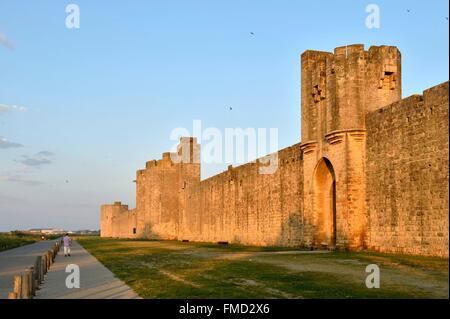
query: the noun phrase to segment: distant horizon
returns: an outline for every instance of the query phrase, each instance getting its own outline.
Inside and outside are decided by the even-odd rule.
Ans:
[[[135,208],[135,174],[148,160],[158,159],[175,144],[170,135],[176,128],[185,128],[191,132],[194,120],[200,120],[203,128],[217,128],[221,133],[227,128],[278,128],[278,150],[300,142],[300,54],[307,50],[333,51],[335,47],[357,43],[365,44],[366,49],[374,45],[396,45],[402,53],[402,74],[403,98],[448,81],[448,0],[435,0],[432,4],[421,1],[378,1],[381,22],[379,28],[368,28],[366,24],[368,2],[360,0],[348,2],[325,1],[320,3],[293,1],[237,1],[215,2],[200,0],[188,3],[180,0],[168,3],[140,2],[132,4],[124,2],[102,3],[84,0],[76,1],[81,15],[79,28],[67,28],[65,4],[47,0],[31,3],[19,0],[0,3],[0,67],[5,75],[0,78],[0,232],[33,228],[37,225],[68,229],[99,229],[100,204],[118,201]],[[203,179],[224,171],[230,163],[202,164],[201,175]]]
[[[5,233],[6,232],[15,232],[13,231],[25,232],[43,230],[59,230],[62,232],[74,232],[87,231],[98,232],[101,230],[99,229],[73,229],[55,228],[51,227],[47,228],[43,227],[45,228],[35,227],[37,228],[19,229],[12,229],[4,231],[0,231],[1,232]]]

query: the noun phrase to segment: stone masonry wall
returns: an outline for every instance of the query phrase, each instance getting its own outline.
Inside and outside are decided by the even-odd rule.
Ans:
[[[369,248],[376,251],[427,255],[448,256],[448,237],[449,233],[448,216],[448,171],[449,151],[448,128],[448,82],[427,90],[422,95],[415,95],[368,114],[366,118],[367,138],[367,155],[366,170],[367,178],[366,195],[369,224]]]
[[[155,160],[147,162],[145,169],[137,171],[136,186],[137,235],[141,237],[156,239],[178,239],[180,231],[180,216],[183,214],[185,205],[184,201],[186,189],[200,182],[200,170],[198,145],[195,139],[187,138],[183,138],[180,142],[178,153],[164,153],[161,160]],[[183,148],[190,152],[190,156],[183,162],[182,158]],[[180,162],[176,161],[178,154],[180,157]],[[190,158],[194,159],[192,164]]]
[[[128,205],[124,205],[123,206],[121,202],[117,202],[112,205],[103,205],[101,208],[101,217],[100,221],[101,229],[101,237],[109,237],[132,238],[137,238],[136,229],[136,216],[137,218],[136,210],[128,210]]]
[[[233,243],[260,245],[273,245],[298,246],[303,244],[304,234],[307,225],[302,222],[302,191],[302,161],[300,144],[278,151],[278,170],[273,174],[259,174],[258,163],[250,163],[234,168],[230,167],[228,171],[212,177],[192,186],[186,194],[186,208],[181,220],[182,230],[179,235],[180,240],[206,241],[215,242],[223,241]]]

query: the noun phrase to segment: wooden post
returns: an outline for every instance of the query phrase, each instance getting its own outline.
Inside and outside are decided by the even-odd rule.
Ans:
[[[42,260],[41,258],[42,262],[42,272],[44,276],[46,273],[46,263],[47,263],[46,259],[46,255],[45,254],[41,256]]]
[[[14,292],[17,296],[17,299],[21,299],[22,297],[22,276],[20,275],[15,275],[14,278]]]
[[[35,274],[34,278],[35,280],[35,284],[36,290],[37,290],[41,281],[41,261],[42,257],[40,256],[39,255],[36,259],[34,269]]]
[[[8,299],[18,299],[17,293],[14,292],[10,292],[8,295]]]
[[[30,299],[30,274],[27,270],[26,272],[22,273],[22,299]]]
[[[45,273],[47,273],[49,268],[49,262],[48,253],[45,253],[45,262],[46,262],[45,266],[46,270]]]
[[[36,286],[38,287],[42,280],[42,256],[38,256],[36,260],[35,267],[36,275],[36,279],[37,283]]]
[[[42,266],[43,274],[44,276],[47,273],[47,255],[45,254],[43,255],[42,256]],[[44,277],[43,275],[42,279],[44,279]]]
[[[36,290],[36,282],[35,278],[36,276],[36,272],[34,267],[32,267],[29,269],[30,273],[30,293],[31,297],[35,296]]]
[[[47,260],[47,272],[50,268],[51,264],[51,254],[50,256],[49,251],[46,252]]]

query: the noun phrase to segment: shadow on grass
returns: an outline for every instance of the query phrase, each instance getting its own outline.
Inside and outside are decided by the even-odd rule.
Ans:
[[[260,247],[169,241],[128,240],[91,238],[79,240],[81,244],[118,277],[132,287],[142,298],[391,298],[435,298],[448,296],[448,259],[380,254],[378,253],[342,253],[338,252],[325,254],[289,254],[293,249],[280,249],[276,247]],[[377,263],[387,267],[385,279],[380,289],[368,289],[365,285],[365,264]],[[433,288],[425,289],[430,270],[443,291],[434,294]],[[419,282],[425,285],[403,284],[398,283],[408,279]],[[280,255],[264,254],[258,253],[282,251],[289,253]],[[236,258],[224,258],[234,254]],[[412,274],[411,267],[416,271]]]

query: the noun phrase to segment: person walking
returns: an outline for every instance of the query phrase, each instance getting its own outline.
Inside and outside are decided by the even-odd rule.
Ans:
[[[64,255],[65,257],[69,256],[70,257],[72,242],[72,240],[68,233],[67,232],[63,238],[64,251]]]

